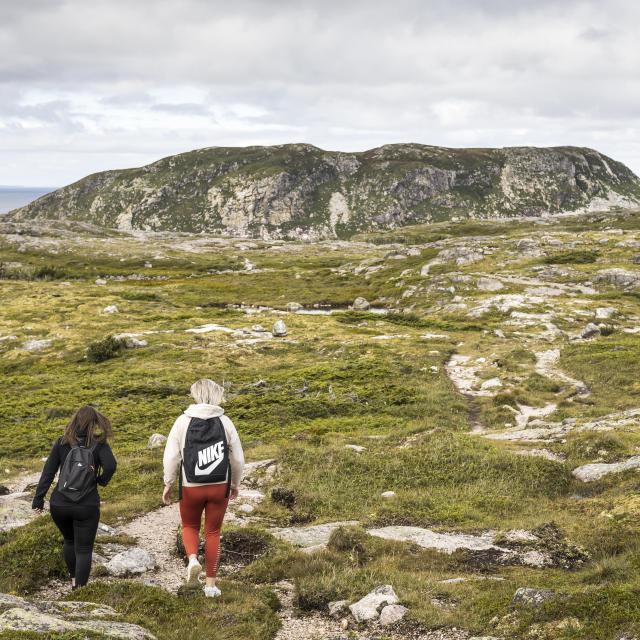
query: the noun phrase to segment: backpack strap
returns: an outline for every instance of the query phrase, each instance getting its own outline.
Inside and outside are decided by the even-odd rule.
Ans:
[[[224,445],[224,461],[226,462],[227,470],[227,487],[226,489],[225,498],[229,498],[230,494],[231,486],[231,467],[229,459],[229,449],[227,437],[226,430],[222,421],[220,417],[215,417],[207,420],[207,422],[218,420],[220,423]]]

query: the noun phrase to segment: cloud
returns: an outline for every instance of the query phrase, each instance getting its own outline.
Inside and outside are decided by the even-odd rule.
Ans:
[[[561,145],[593,146],[640,171],[640,74],[640,57],[634,26],[640,18],[640,5],[622,0],[596,1],[504,0],[384,0],[375,3],[363,0],[237,0],[232,3],[217,0],[25,0],[0,6],[0,183],[63,184],[92,171],[147,162],[164,155],[202,146],[308,142],[331,149],[357,150],[399,140],[454,146]]]

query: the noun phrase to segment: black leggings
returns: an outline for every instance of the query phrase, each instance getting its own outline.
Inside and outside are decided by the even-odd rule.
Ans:
[[[99,506],[91,505],[77,505],[63,506],[51,505],[50,509],[52,518],[54,522],[64,537],[63,553],[70,575],[74,579],[77,586],[83,586],[87,584],[91,568],[93,547],[99,522],[100,512]]]

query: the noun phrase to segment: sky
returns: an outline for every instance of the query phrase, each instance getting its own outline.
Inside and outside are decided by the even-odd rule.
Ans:
[[[573,1],[519,0],[0,0],[0,184],[61,186],[98,170],[137,166],[171,154],[208,146],[236,146],[306,142],[331,150],[358,151],[388,143],[407,142],[460,147],[576,145],[596,148],[640,173],[640,48],[637,43],[640,3],[628,0]]]

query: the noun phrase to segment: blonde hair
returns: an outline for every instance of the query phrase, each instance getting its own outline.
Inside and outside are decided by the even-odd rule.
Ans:
[[[204,378],[196,381],[190,388],[190,394],[197,404],[202,404],[218,405],[223,401],[224,391],[223,387],[209,379]]]

